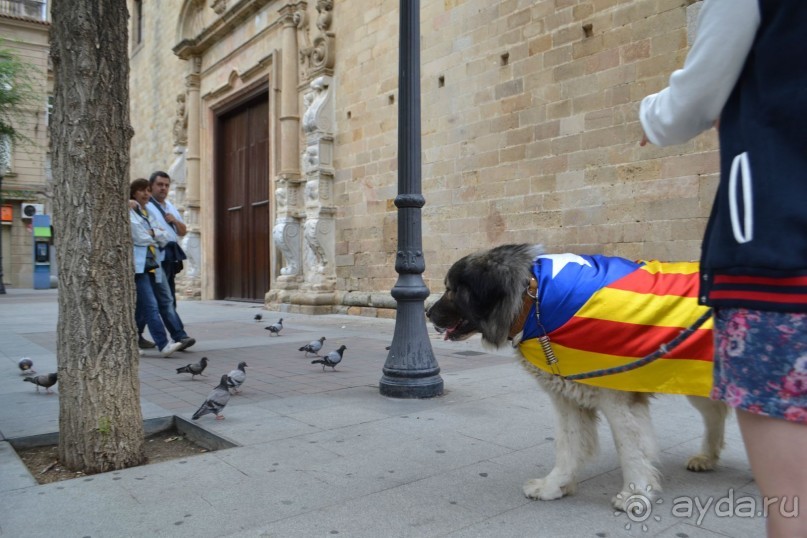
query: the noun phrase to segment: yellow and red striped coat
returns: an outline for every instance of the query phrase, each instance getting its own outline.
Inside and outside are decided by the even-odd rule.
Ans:
[[[637,262],[615,257],[561,254],[540,256],[534,261],[533,272],[539,284],[540,327],[532,311],[525,324],[520,351],[531,364],[552,373],[537,337],[547,334],[558,361],[554,372],[564,376],[622,366],[649,355],[671,340],[705,313],[707,308],[698,304],[699,264],[695,262],[664,263],[656,261]],[[712,323],[710,319],[675,349],[649,364],[633,370],[579,381],[586,384],[620,390],[709,396],[712,384],[712,362],[713,354]]]

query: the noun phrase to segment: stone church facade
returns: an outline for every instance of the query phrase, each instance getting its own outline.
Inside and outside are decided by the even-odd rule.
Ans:
[[[394,302],[389,293],[398,277],[393,268],[396,255],[398,3],[373,0],[185,0],[181,1],[129,0],[131,53],[132,179],[167,169],[173,180],[172,201],[182,209],[189,231],[182,243],[189,257],[179,283],[185,297],[263,301],[269,309],[313,313],[341,312],[394,316]],[[638,103],[644,95],[664,87],[671,71],[683,64],[699,2],[607,0],[421,0],[423,242],[426,286],[439,294],[446,269],[461,255],[503,242],[540,242],[550,251],[598,252],[635,258],[696,259],[717,180],[716,136],[710,132],[676,148],[639,147]]]

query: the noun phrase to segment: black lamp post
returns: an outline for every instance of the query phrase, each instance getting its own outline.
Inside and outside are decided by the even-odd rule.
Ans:
[[[394,203],[398,209],[398,245],[395,268],[400,277],[390,292],[397,302],[396,322],[393,339],[379,385],[382,395],[400,398],[426,398],[441,395],[443,391],[443,380],[429,340],[424,312],[424,301],[430,293],[421,276],[425,269],[422,242],[421,209],[425,203],[421,190],[421,121],[420,76],[420,0],[400,0],[399,58],[398,193]]]

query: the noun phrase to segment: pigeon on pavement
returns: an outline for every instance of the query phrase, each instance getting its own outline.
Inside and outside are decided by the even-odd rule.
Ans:
[[[283,323],[283,318],[280,318],[278,322],[265,327],[266,330],[270,331],[270,336],[274,334],[279,336],[279,332],[283,329],[282,321]]]
[[[23,378],[23,380],[29,382],[33,383],[36,387],[36,391],[39,392],[39,388],[40,386],[46,389],[46,393],[51,393],[50,388],[58,382],[57,373],[52,373],[48,374],[34,376],[30,376]]]
[[[33,361],[28,357],[24,357],[19,360],[18,364],[19,368],[22,372],[26,374],[31,373],[37,373],[32,369],[33,365]]]
[[[308,353],[312,353],[318,356],[318,351],[322,349],[323,343],[327,338],[323,336],[318,340],[314,340],[310,342],[306,345],[299,348],[299,351],[305,351],[305,357],[307,357]]]
[[[258,313],[259,314],[255,314],[254,319],[256,321],[261,321],[263,317],[262,314]]]
[[[245,380],[246,376],[245,367],[248,367],[247,363],[242,361],[238,364],[237,369],[232,370],[228,375],[227,385],[230,389],[234,389],[236,394],[240,392],[238,390]]]
[[[214,388],[208,395],[206,399],[197,411],[192,415],[192,419],[196,420],[202,416],[211,413],[215,414],[217,420],[226,418],[220,414],[230,399],[230,394],[228,386],[228,377],[225,373],[221,378],[219,385]]]
[[[315,364],[322,364],[323,372],[326,366],[330,366],[334,370],[335,366],[341,362],[344,350],[346,349],[346,345],[341,345],[336,351],[332,351],[327,354],[323,358],[314,360],[310,363]]]
[[[208,363],[207,357],[202,357],[198,363],[190,364],[176,369],[177,374],[184,373],[188,373],[192,374],[192,381],[196,375],[202,375]]]

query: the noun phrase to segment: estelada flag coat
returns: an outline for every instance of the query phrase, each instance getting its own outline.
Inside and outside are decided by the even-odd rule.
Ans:
[[[538,283],[538,302],[540,319],[536,320],[534,305],[527,319],[519,348],[526,360],[538,368],[565,376],[622,366],[647,356],[672,340],[706,312],[707,307],[698,304],[699,264],[694,262],[631,261],[623,258],[594,255],[557,254],[539,256],[533,263],[533,273]],[[677,347],[657,360],[631,371],[577,381],[586,384],[619,390],[708,396],[712,388],[713,326],[710,319]],[[551,368],[537,338],[543,334],[547,335],[558,363]]]

